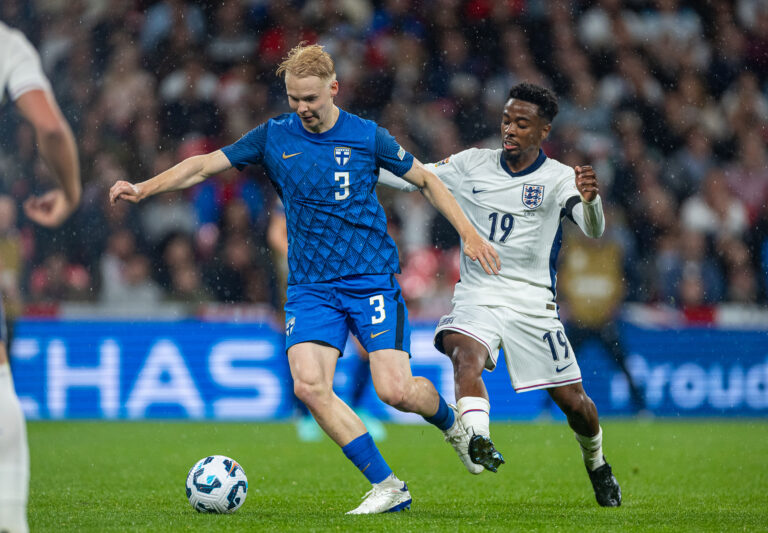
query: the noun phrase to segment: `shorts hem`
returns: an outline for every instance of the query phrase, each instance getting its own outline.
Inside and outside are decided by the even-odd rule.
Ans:
[[[492,362],[492,366],[485,365],[485,369],[491,371],[495,369],[497,362],[493,357],[492,351],[487,342],[475,334],[467,330],[451,325],[446,325],[448,326],[439,327],[435,332],[433,343],[438,350],[445,355],[444,347],[442,345],[438,348],[436,340],[438,335],[446,331],[453,331],[467,336],[481,343],[486,349],[488,353],[488,360]]]
[[[298,338],[295,340],[290,340],[286,339],[285,348],[286,355],[289,348],[297,344],[304,343],[312,343],[326,345],[332,347],[336,349],[340,352],[339,357],[342,357],[344,352],[344,346],[341,347],[337,346],[333,343],[323,339],[310,338],[304,339]]]
[[[554,388],[583,381],[580,375],[579,377],[560,381],[539,383],[531,385],[527,385],[522,387],[513,386],[516,393],[524,392],[541,389]]]

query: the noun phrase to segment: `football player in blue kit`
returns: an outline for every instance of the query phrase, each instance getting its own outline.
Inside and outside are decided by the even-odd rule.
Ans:
[[[386,131],[375,123],[338,109],[333,100],[339,90],[332,58],[318,45],[300,45],[291,50],[276,72],[284,77],[289,104],[294,113],[278,116],[256,127],[233,144],[208,154],[192,157],[142,183],[116,182],[110,190],[110,201],[125,200],[135,203],[157,193],[188,188],[231,167],[260,163],[265,167],[284,205],[287,220],[289,276],[285,309],[287,354],[296,392],[320,425],[373,485],[361,504],[347,514],[370,514],[409,509],[412,499],[405,483],[397,478],[380,453],[359,417],[332,390],[336,363],[351,331],[370,354],[370,367],[375,390],[382,401],[402,411],[418,413],[441,430],[470,472],[477,467],[468,457],[469,438],[452,406],[448,405],[428,379],[412,376],[409,360],[410,332],[406,307],[395,274],[399,272],[398,249],[386,231],[386,219],[375,193],[379,166],[417,186],[458,231],[468,258],[479,263],[488,275],[498,274],[501,264],[493,247],[477,233],[445,186]]]

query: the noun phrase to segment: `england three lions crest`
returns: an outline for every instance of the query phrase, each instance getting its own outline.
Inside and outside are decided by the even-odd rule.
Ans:
[[[540,206],[543,200],[545,186],[541,185],[524,184],[522,192],[522,201],[525,207],[529,209],[534,209]]]
[[[334,156],[336,161],[338,165],[343,166],[347,164],[351,157],[351,147],[334,147]]]

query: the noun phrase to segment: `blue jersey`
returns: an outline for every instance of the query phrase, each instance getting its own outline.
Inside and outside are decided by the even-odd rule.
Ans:
[[[394,242],[387,233],[386,218],[375,192],[379,167],[384,168],[399,176],[405,174],[413,165],[413,156],[404,150],[387,131],[373,122],[341,110],[337,122],[330,130],[317,134],[307,131],[295,113],[275,117],[253,129],[236,142],[221,149],[232,164],[241,170],[248,164],[263,163],[282,200],[286,214],[288,238],[289,285],[332,280],[350,275],[396,273],[400,272],[398,253]]]

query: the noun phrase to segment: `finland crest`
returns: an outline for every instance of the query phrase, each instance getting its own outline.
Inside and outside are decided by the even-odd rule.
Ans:
[[[544,186],[540,185],[524,184],[522,192],[522,201],[525,207],[529,209],[534,209],[540,206],[543,200]]]
[[[334,156],[336,161],[338,165],[343,166],[347,164],[351,156],[351,147],[334,147]]]

